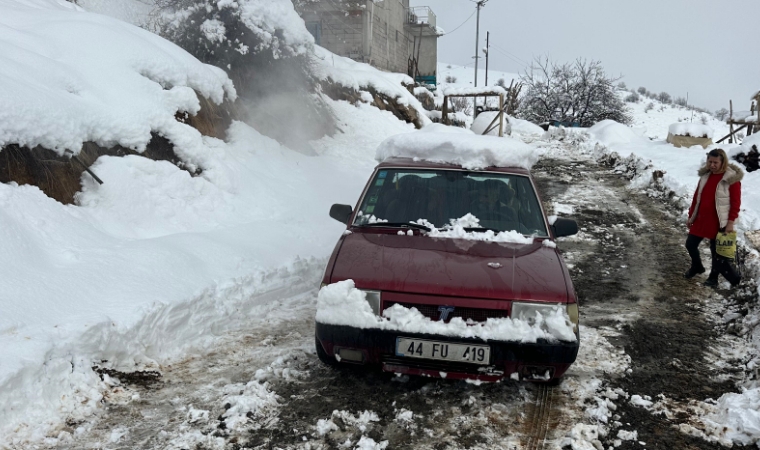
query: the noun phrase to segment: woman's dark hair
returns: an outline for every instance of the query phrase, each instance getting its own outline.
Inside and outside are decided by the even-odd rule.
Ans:
[[[709,152],[708,153],[708,157],[719,157],[723,160],[725,153],[725,152],[720,149],[714,149]]]

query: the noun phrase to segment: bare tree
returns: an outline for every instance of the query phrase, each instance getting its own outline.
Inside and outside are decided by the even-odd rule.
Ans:
[[[657,100],[664,104],[668,104],[672,103],[672,99],[669,93],[663,91],[659,94],[657,96]]]
[[[729,111],[725,108],[721,108],[714,113],[714,115],[717,119],[722,121],[726,119],[728,117]]]
[[[618,95],[615,83],[620,79],[607,76],[599,61],[588,61],[580,58],[573,63],[558,64],[551,62],[546,58],[537,58],[528,70],[521,75],[521,81],[526,89],[518,115],[528,120],[538,123],[554,120],[570,123],[575,123],[585,127],[606,119],[615,120],[622,123],[630,123],[631,119],[627,108]]]

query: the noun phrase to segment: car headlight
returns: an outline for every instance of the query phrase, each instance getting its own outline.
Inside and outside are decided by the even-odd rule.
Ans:
[[[358,289],[366,294],[366,300],[372,309],[375,315],[380,316],[381,296],[381,291],[368,290]]]
[[[537,315],[540,313],[542,317],[546,317],[562,306],[558,304],[535,303],[525,302],[513,302],[511,316],[514,319],[519,319],[527,322],[531,325],[535,324]],[[577,335],[579,320],[579,311],[577,303],[571,303],[566,305],[566,311],[571,323],[573,324],[573,330]]]

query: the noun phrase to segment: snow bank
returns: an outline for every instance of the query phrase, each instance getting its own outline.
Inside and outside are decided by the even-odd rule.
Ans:
[[[612,120],[603,120],[593,126],[588,130],[597,140],[606,145],[624,144],[629,143],[637,138],[633,130],[629,127]]]
[[[712,139],[713,135],[713,129],[706,125],[692,123],[680,122],[678,123],[674,123],[669,126],[669,133],[674,135],[695,137],[702,138],[708,138]]]
[[[226,98],[234,99],[236,94],[231,81],[221,69],[201,63],[179,47],[138,27],[104,16],[86,12],[67,3],[53,0],[20,1],[16,0],[0,0],[0,98],[4,107],[0,110],[0,147],[10,144],[32,147],[40,145],[63,154],[66,149],[78,154],[84,141],[92,141],[106,147],[117,144],[140,151],[144,150],[151,137],[151,131],[161,134],[173,142],[179,155],[189,163],[202,163],[203,143],[200,133],[188,125],[177,122],[174,115],[178,112],[198,113],[200,106],[196,92],[218,104]]]
[[[344,325],[365,329],[370,328],[415,333],[424,333],[448,336],[501,341],[514,341],[526,343],[534,343],[541,339],[552,341],[576,341],[573,326],[563,306],[559,305],[546,317],[538,315],[533,325],[523,320],[509,318],[489,319],[485,322],[469,323],[460,318],[454,318],[448,323],[433,320],[423,315],[415,308],[410,309],[397,304],[383,311],[383,317],[376,316],[367,302],[364,291],[356,289],[352,279],[324,286],[320,291],[317,301],[316,322],[335,325]]]
[[[420,132],[397,135],[386,140],[377,148],[376,159],[381,162],[393,157],[405,157],[437,163],[445,163],[459,165],[466,169],[477,170],[489,167],[518,167],[530,169],[540,156],[540,151],[518,140],[507,137],[479,136],[465,130],[439,125],[425,127]],[[442,132],[445,127],[447,132]]]
[[[310,289],[317,283],[323,265],[343,227],[327,215],[331,203],[354,203],[375,164],[371,152],[385,137],[414,128],[377,108],[330,101],[345,133],[312,143],[322,156],[308,157],[284,147],[240,122],[228,131],[229,143],[204,138],[207,166],[201,177],[193,177],[171,164],[138,157],[98,159],[96,169],[109,177],[102,187],[83,176],[82,206],[65,206],[47,197],[37,187],[0,184],[0,307],[0,444],[16,442],[23,449],[27,443],[56,437],[67,419],[83,422],[102,408],[102,395],[108,388],[91,368],[95,361],[108,360],[109,367],[119,370],[160,370],[161,365],[188,352],[212,348],[217,337],[229,331],[251,326],[261,300],[276,307],[269,297],[258,301],[258,294],[270,288],[292,290],[305,281]]]

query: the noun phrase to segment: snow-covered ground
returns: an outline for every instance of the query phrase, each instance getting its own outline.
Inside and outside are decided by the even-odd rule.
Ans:
[[[462,66],[443,62],[439,62],[437,66],[437,80],[439,84],[457,88],[466,88],[474,86],[474,65]],[[495,86],[500,80],[504,80],[505,87],[508,87],[513,79],[516,84],[519,80],[519,74],[488,69],[488,80],[487,85],[485,77],[486,74],[484,61],[480,61],[478,69],[478,87],[489,86]]]
[[[198,110],[197,92],[217,102],[237,95],[223,70],[204,65],[179,48],[139,28],[102,15],[91,14],[63,0],[0,0],[0,101],[0,145],[20,143],[76,152],[84,140],[143,149],[154,130],[174,141],[181,156],[204,169],[197,178],[171,164],[137,157],[101,157],[93,168],[106,183],[100,186],[84,174],[77,206],[65,206],[47,197],[37,187],[0,184],[0,310],[0,447],[24,448],[37,441],[52,445],[88,428],[65,426],[65,422],[83,424],[102,407],[100,402],[113,385],[92,369],[93,365],[128,372],[139,370],[154,371],[186,355],[212,349],[221,335],[245,328],[260,311],[247,300],[261,291],[287,288],[294,277],[314,278],[344,227],[328,217],[330,203],[354,203],[374,165],[377,145],[392,135],[414,132],[414,127],[367,104],[329,101],[343,132],[312,143],[319,156],[307,156],[283,146],[242,123],[232,124],[226,141],[204,137],[190,127],[174,120],[174,112]],[[654,169],[665,170],[664,184],[685,200],[696,186],[696,171],[704,159],[704,149],[677,149],[663,142],[670,124],[689,120],[690,111],[657,104],[646,112],[648,100],[633,105],[634,128],[612,124],[588,131],[604,146],[590,151],[640,157],[653,163],[631,182],[632,188],[647,189]],[[419,104],[400,84],[406,75],[384,73],[316,48],[317,74],[355,88],[370,84],[419,109]],[[723,396],[705,421],[733,426],[727,437],[740,443],[760,440],[760,420],[754,412],[759,391],[748,385],[745,394]],[[744,181],[744,206],[739,224],[740,231],[760,228],[760,174],[752,173]],[[441,64],[438,78],[458,77],[453,86],[471,87],[472,69]],[[606,400],[620,393],[594,394],[601,384],[597,379],[582,391],[600,403],[587,414],[607,417]],[[590,328],[582,333],[594,344],[583,351],[607,355],[605,339]],[[490,71],[489,85],[503,77],[507,85],[517,75]],[[726,133],[725,125],[707,118],[717,137]],[[581,424],[572,431],[580,436],[591,432]],[[622,356],[613,370],[626,367]],[[575,365],[580,372],[591,363]]]

